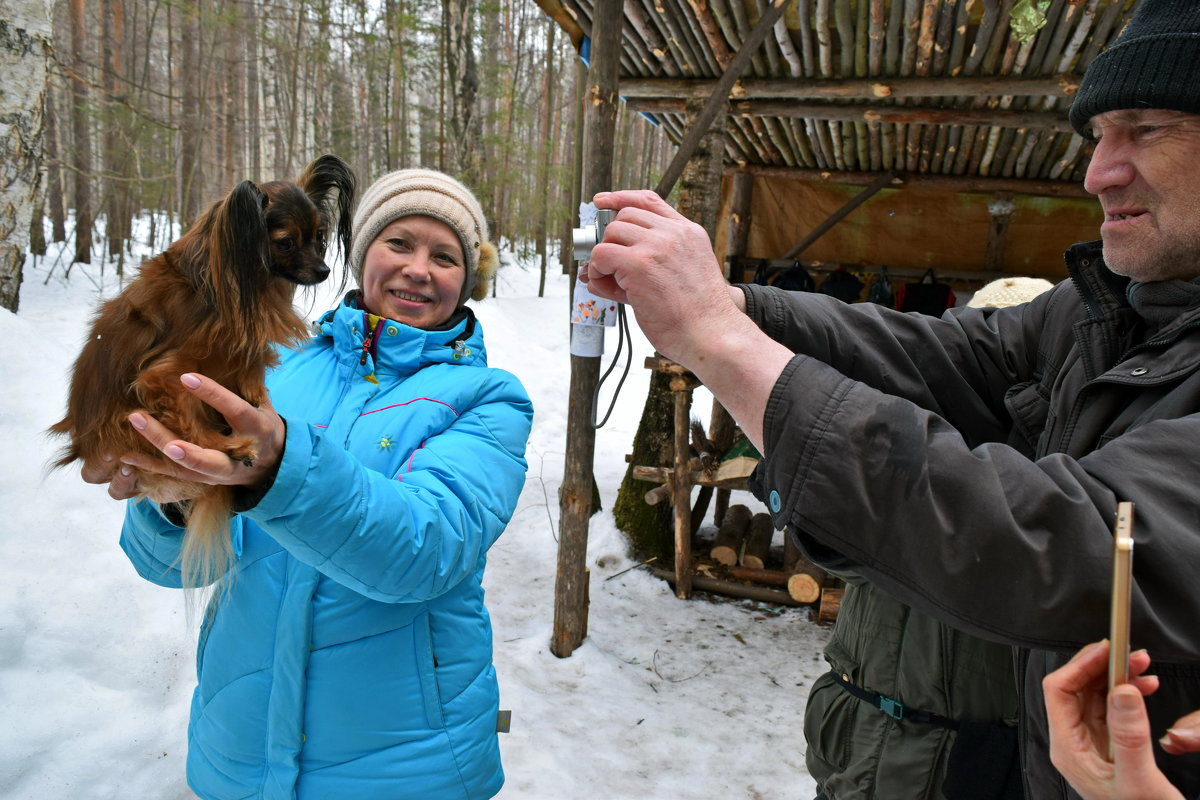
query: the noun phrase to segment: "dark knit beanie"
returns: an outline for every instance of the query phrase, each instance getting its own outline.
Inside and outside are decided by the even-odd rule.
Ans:
[[[1071,125],[1081,135],[1089,137],[1089,120],[1097,114],[1120,109],[1161,109],[1200,114],[1200,0],[1139,0],[1132,19],[1113,44],[1093,60],[1087,69],[1069,113]]]

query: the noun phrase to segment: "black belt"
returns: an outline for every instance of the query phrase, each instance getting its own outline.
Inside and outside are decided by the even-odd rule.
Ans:
[[[847,675],[831,670],[831,675],[848,693],[866,702],[896,720],[904,720],[940,726],[952,730],[957,730],[960,725],[957,721],[935,713],[917,709],[906,708],[903,703],[876,692],[865,689],[852,683]]]

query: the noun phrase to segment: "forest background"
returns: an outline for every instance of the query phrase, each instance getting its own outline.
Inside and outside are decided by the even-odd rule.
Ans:
[[[538,254],[543,275],[551,263],[569,268],[571,226],[578,205],[580,164],[587,155],[581,134],[586,68],[557,26],[530,0],[115,0],[0,0],[0,51],[22,57],[25,72],[36,85],[40,60],[44,86],[26,86],[26,101],[7,96],[1,110],[14,120],[13,103],[29,105],[2,143],[32,188],[28,214],[28,249],[37,256],[46,252],[45,229],[55,242],[68,242],[75,262],[90,263],[101,247],[123,272],[135,216],[149,216],[150,250],[159,251],[209,202],[243,179],[262,181],[295,177],[318,153],[333,152],[352,164],[362,186],[393,168],[424,166],[449,172],[477,190],[492,227],[492,237],[523,257]],[[620,108],[614,149],[614,185],[650,187],[674,151],[663,130]],[[17,311],[20,275],[0,276],[0,306]],[[34,18],[45,13],[50,27],[40,32]],[[21,269],[14,251],[8,269]]]

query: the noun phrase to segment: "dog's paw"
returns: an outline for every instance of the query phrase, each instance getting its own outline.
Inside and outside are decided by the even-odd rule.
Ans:
[[[256,448],[253,445],[253,440],[246,438],[234,438],[229,440],[222,449],[230,459],[237,461],[248,467],[253,467],[258,455]]]

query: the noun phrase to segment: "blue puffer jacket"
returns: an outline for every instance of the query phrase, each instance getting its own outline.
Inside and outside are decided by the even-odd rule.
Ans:
[[[239,564],[227,596],[201,628],[189,735],[188,782],[202,798],[485,798],[496,794],[503,782],[497,739],[498,687],[492,660],[491,630],[481,585],[487,550],[506,527],[525,479],[524,451],[533,415],[528,396],[514,375],[487,367],[481,329],[470,315],[449,331],[424,331],[384,319],[364,338],[372,320],[350,303],[326,313],[310,346],[283,355],[283,364],[267,379],[272,402],[287,422],[286,448],[273,486],[255,507],[234,518],[231,532]],[[121,544],[141,576],[161,585],[179,587],[178,557],[181,535],[152,502],[129,502]]]

